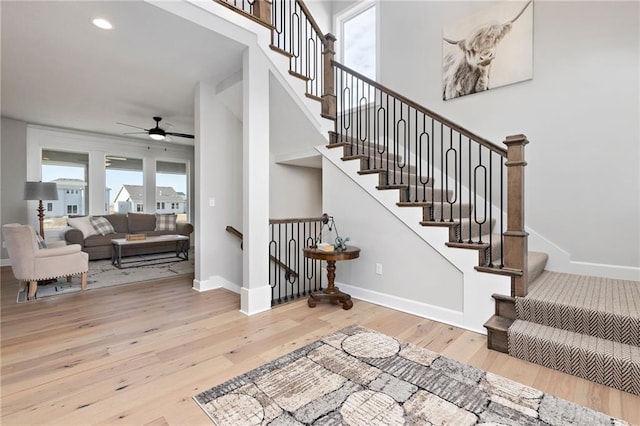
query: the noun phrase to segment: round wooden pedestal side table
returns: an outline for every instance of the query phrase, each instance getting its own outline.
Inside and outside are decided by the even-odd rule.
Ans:
[[[328,285],[325,289],[311,293],[308,300],[308,306],[312,308],[316,306],[317,302],[327,300],[334,304],[341,303],[344,310],[350,309],[353,305],[350,295],[342,292],[334,285],[335,279],[336,261],[351,260],[359,257],[360,249],[352,246],[347,246],[347,249],[343,251],[337,250],[330,252],[319,250],[317,248],[307,247],[303,249],[304,257],[314,259],[327,261],[327,273]]]

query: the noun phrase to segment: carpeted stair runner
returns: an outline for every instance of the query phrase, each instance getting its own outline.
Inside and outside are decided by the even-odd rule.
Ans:
[[[640,395],[640,282],[574,275],[570,274],[545,271],[536,281],[531,283],[527,297],[517,297],[515,302],[517,319],[508,330],[508,351],[512,356],[635,394]]]

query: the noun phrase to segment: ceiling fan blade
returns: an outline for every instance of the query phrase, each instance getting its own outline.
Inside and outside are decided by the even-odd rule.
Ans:
[[[144,131],[146,132],[131,132],[123,133],[123,135],[127,135],[144,134],[148,134],[148,132]]]
[[[140,127],[124,123],[118,122],[115,124],[118,124],[131,127],[147,131],[149,130],[141,127]]]
[[[194,139],[194,135],[192,135],[181,133],[170,132],[166,132],[167,135],[175,136],[179,137],[188,138]]]

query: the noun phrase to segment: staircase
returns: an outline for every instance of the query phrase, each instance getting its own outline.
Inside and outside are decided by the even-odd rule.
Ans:
[[[273,50],[286,56],[290,62],[289,74],[306,82],[308,98],[322,102],[322,117],[335,121],[334,131],[330,131],[328,149],[342,149],[341,161],[359,163],[358,175],[378,175],[377,191],[398,191],[397,209],[413,208],[422,210],[421,226],[448,229],[447,247],[478,252],[476,271],[510,277],[510,295],[494,294],[495,314],[485,324],[488,347],[528,361],[640,395],[640,283],[600,280],[545,271],[547,254],[527,251],[527,234],[524,229],[524,149],[528,141],[524,135],[508,136],[504,142],[506,149],[494,144],[334,60],[334,37],[330,34],[324,35],[302,1],[234,0],[216,0],[258,20],[271,29]]]

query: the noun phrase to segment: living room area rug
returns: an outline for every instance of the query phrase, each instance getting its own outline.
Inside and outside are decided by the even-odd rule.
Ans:
[[[453,360],[423,348],[365,328],[355,325],[337,332],[199,394],[193,398],[216,425],[350,425],[354,426],[393,425],[582,425],[629,425],[623,421],[499,376]]]
[[[95,260],[89,261],[89,269],[87,277],[87,290],[166,278],[194,273],[194,258],[192,249],[189,253],[189,259],[185,261],[166,261],[167,253],[159,254],[132,256],[124,258],[127,263],[127,268],[119,269],[112,265],[111,260]],[[81,279],[79,275],[72,277],[72,281],[67,283],[66,278],[60,278],[55,282],[38,286],[36,299],[81,291]],[[18,293],[17,303],[27,302],[27,290]]]

